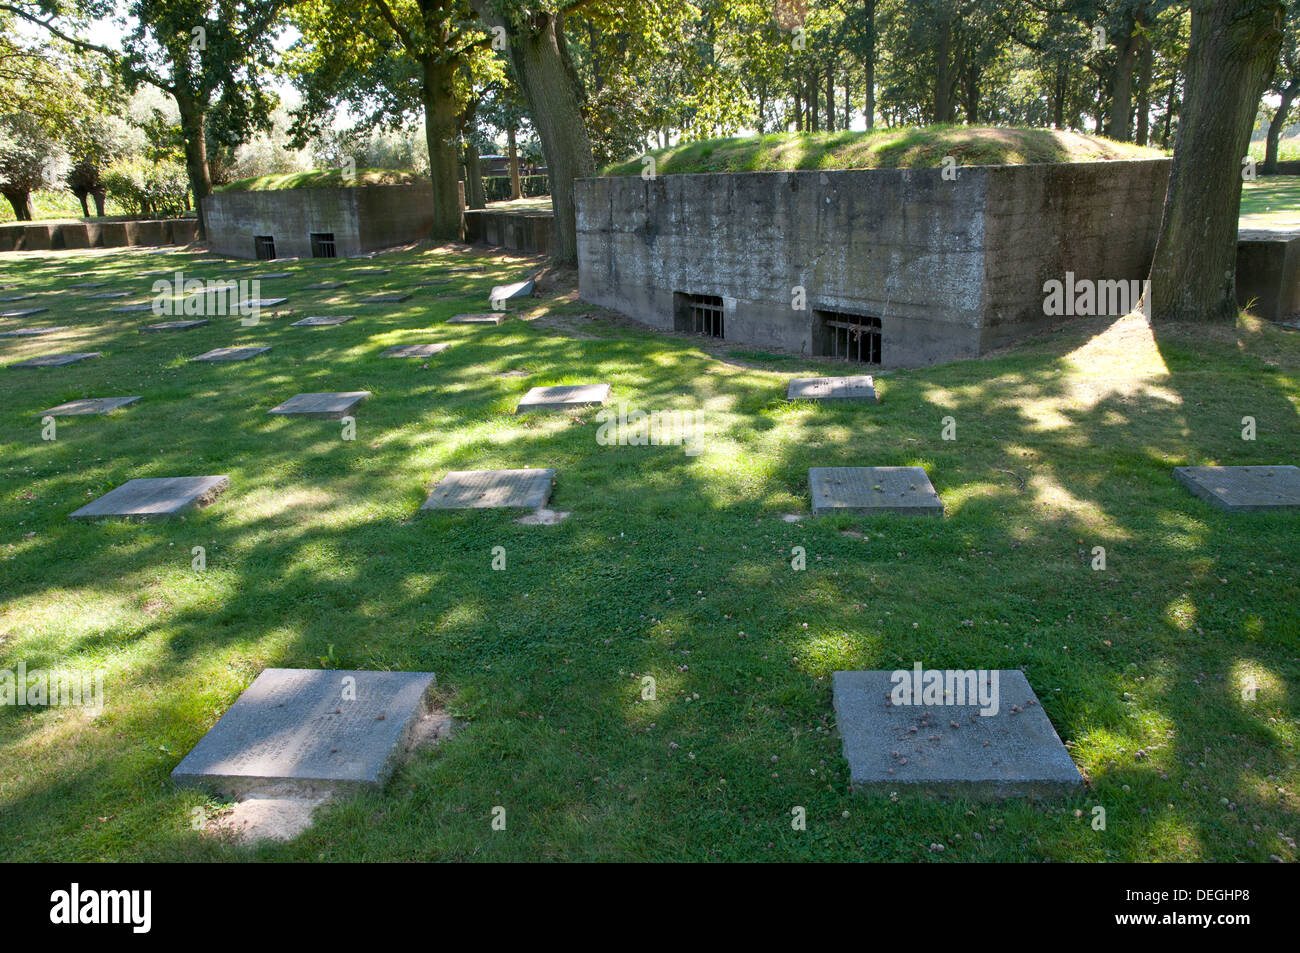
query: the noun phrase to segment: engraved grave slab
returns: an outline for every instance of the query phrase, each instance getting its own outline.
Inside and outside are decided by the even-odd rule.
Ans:
[[[858,400],[872,402],[878,401],[872,376],[861,376],[800,378],[793,379],[787,384],[787,400]]]
[[[555,469],[517,469],[505,470],[451,471],[436,485],[422,506],[422,510],[483,508],[507,508],[534,509],[544,506],[549,500],[556,473]]]
[[[861,514],[894,513],[909,515],[943,515],[943,505],[923,468],[917,467],[835,467],[831,468],[809,468],[809,479],[813,516],[835,513],[856,513]]]
[[[190,359],[191,362],[225,362],[246,360],[268,352],[272,348],[268,347],[224,347],[216,348]]]
[[[229,477],[224,475],[213,476],[150,478],[132,479],[69,515],[74,519],[94,519],[110,517],[148,519],[168,518],[210,503],[229,486]]]
[[[75,352],[69,353],[48,355],[37,357],[21,362],[9,365],[14,368],[32,368],[59,367],[102,356],[101,352]]]
[[[142,327],[138,330],[142,333],[155,332],[182,331],[210,324],[207,319],[195,319],[193,320],[180,320],[163,322]]]
[[[387,349],[381,353],[380,357],[391,358],[418,358],[429,357],[437,354],[451,346],[449,342],[406,345],[398,345]]]
[[[1174,468],[1174,477],[1196,496],[1222,509],[1233,512],[1300,508],[1300,468],[1293,466],[1195,466]]]
[[[448,323],[457,324],[482,324],[501,325],[509,315],[499,312],[487,312],[485,313],[469,313],[456,315],[448,319]]]
[[[171,773],[178,785],[205,788],[233,798],[266,789],[328,789],[340,793],[381,788],[402,760],[414,726],[426,712],[435,682],[434,673],[280,669],[265,669]]]
[[[836,671],[831,674],[835,714],[853,789],[885,794],[900,792],[981,799],[1066,796],[1082,789],[1082,778],[1021,670],[989,672],[891,671]],[[939,678],[932,696],[916,680]]]
[[[41,412],[36,416],[66,416],[106,414],[134,403],[141,399],[138,395],[125,397],[88,398],[71,401]]]
[[[338,316],[313,316],[291,323],[293,327],[304,326],[311,327],[336,326],[351,320],[356,316],[353,315],[342,315]]]
[[[350,414],[355,407],[370,396],[370,392],[330,392],[298,394],[268,411],[271,415],[298,416],[325,419],[339,419]]]
[[[562,410],[603,405],[608,398],[610,388],[607,383],[542,387],[534,387],[526,393],[517,406],[515,413],[519,414],[539,410]]]

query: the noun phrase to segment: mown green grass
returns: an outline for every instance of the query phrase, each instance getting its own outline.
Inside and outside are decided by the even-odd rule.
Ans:
[[[894,168],[939,168],[949,156],[960,165],[1020,164],[1162,157],[1161,151],[1097,137],[1045,129],[938,125],[879,129],[870,132],[784,133],[696,141],[648,153],[655,158],[657,174]],[[642,156],[605,167],[601,175],[640,175],[645,168]]]
[[[1241,228],[1290,227],[1300,227],[1300,176],[1270,176],[1243,183],[1241,198]]]
[[[382,169],[360,169],[351,174],[335,168],[291,173],[272,174],[242,179],[217,187],[215,191],[264,191],[312,188],[411,184],[421,180],[416,173],[406,170]]]
[[[1138,321],[1082,323],[990,359],[880,375],[879,406],[792,405],[782,398],[788,376],[829,366],[762,351],[704,352],[690,339],[637,331],[596,316],[577,337],[517,319],[495,328],[445,325],[447,316],[484,307],[491,283],[520,275],[519,264],[430,253],[389,256],[393,273],[317,294],[302,285],[374,263],[272,263],[294,275],[261,288],[289,296],[293,315],[356,313],[359,319],[333,329],[290,328],[287,313],[243,329],[228,318],[183,334],[139,335],[148,319],[60,293],[78,280],[58,273],[102,274],[146,297],[152,280],[131,274],[178,265],[201,277],[246,277],[223,266],[123,252],[6,256],[5,279],[40,292],[52,311],[26,322],[73,325],[57,339],[0,339],[0,364],[56,350],[103,350],[103,358],[60,370],[0,372],[0,668],[105,670],[109,702],[98,720],[72,709],[0,709],[0,859],[272,859],[276,860],[739,859],[808,860],[1294,860],[1300,613],[1296,514],[1227,515],[1188,495],[1169,474],[1179,463],[1299,463],[1300,337],[1245,319],[1237,330],[1170,329],[1155,337]],[[399,771],[386,792],[333,803],[297,841],[243,849],[191,830],[192,810],[219,805],[171,783],[168,773],[266,666],[317,667],[331,652],[338,667],[437,672],[442,699],[464,727]],[[941,668],[1022,667],[1090,785],[1078,798],[1041,804],[934,802],[850,794],[833,718],[829,675],[837,669],[910,667],[914,661]],[[705,408],[713,435],[699,457],[675,447],[599,446],[593,414],[512,417],[517,398],[532,385],[605,380],[631,408]],[[944,519],[807,517],[809,465],[925,465],[948,509]],[[497,513],[418,514],[427,491],[448,469],[555,466],[554,507],[574,514],[554,527],[524,527]],[[67,514],[133,476],[228,473],[232,487],[212,506],[180,522],[77,524]],[[341,441],[339,422],[268,418],[265,411],[298,391],[372,390],[357,416],[357,440]],[[61,418],[54,442],[41,440],[39,411],[69,398],[124,394],[145,399],[111,418]],[[186,357],[232,343],[271,343],[270,356],[231,366],[187,364]],[[354,305],[360,295],[418,279],[450,281],[394,307]],[[413,340],[448,340],[455,346],[426,362],[379,359],[383,347]],[[591,309],[550,299],[531,306],[563,314]],[[657,701],[641,700],[642,676],[658,679]],[[1257,418],[1258,440],[1240,439],[1244,415]],[[807,808],[807,831],[791,830],[792,807]],[[1108,569],[1092,570],[1092,547],[1107,547]],[[807,571],[790,568],[794,546],[807,549]],[[507,830],[491,830],[493,807],[506,808]],[[945,416],[956,418],[957,440],[940,439]],[[507,569],[491,570],[494,546],[506,548]],[[207,548],[207,570],[190,568],[197,545]],[[1106,808],[1106,830],[1092,830],[1093,807]]]

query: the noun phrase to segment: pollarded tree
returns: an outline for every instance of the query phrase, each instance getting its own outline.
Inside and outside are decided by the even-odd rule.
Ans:
[[[30,194],[36,190],[56,188],[67,157],[60,144],[36,116],[25,112],[0,115],[0,191],[12,206],[16,220],[29,222],[34,217]]]
[[[461,235],[457,180],[459,125],[471,95],[474,77],[491,66],[486,50],[491,38],[463,0],[313,0],[294,11],[294,21],[303,36],[286,58],[288,71],[305,100],[296,113],[295,133],[299,143],[320,132],[341,101],[353,106],[372,125],[396,125],[423,113],[433,195],[433,224],[430,237],[455,240]]]
[[[208,125],[215,110],[221,112],[224,136],[243,139],[265,126],[275,98],[265,90],[264,78],[274,58],[274,41],[280,30],[285,10],[297,0],[9,0],[0,4],[0,12],[7,12],[42,27],[82,51],[93,51],[108,58],[131,91],[146,84],[166,92],[176,102],[185,145],[185,159],[190,188],[198,204],[200,235],[207,234],[201,200],[212,193],[212,184],[207,155]],[[92,22],[112,16],[129,27],[118,50],[90,40]]]
[[[1235,264],[1243,165],[1261,96],[1274,72],[1283,35],[1284,5],[1276,0],[1193,0],[1185,102],[1180,120],[1162,223],[1150,276],[1151,310],[1153,321],[1236,321],[1238,309],[1235,297]]]

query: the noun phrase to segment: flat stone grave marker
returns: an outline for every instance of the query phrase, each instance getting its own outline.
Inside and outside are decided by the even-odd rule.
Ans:
[[[350,282],[342,281],[331,281],[327,282],[320,282],[304,286],[306,290],[335,290],[346,286]]]
[[[105,287],[110,283],[107,282],[83,282],[81,283],[69,285],[69,289],[78,290],[87,290]]]
[[[380,276],[389,274],[392,269],[384,268],[361,268],[349,271],[348,274],[352,276]]]
[[[533,292],[535,283],[531,278],[517,283],[494,286],[489,297],[490,304],[494,307],[498,307],[506,301],[530,297]]]
[[[268,273],[255,276],[256,279],[263,279],[267,280],[288,278],[292,276],[292,273],[286,272],[277,272],[273,273]]]
[[[140,313],[153,310],[154,305],[151,301],[147,303],[139,303],[117,307],[110,309],[112,313]]]
[[[798,378],[790,380],[787,389],[787,400],[860,400],[872,402],[877,401],[873,378],[869,376],[861,376]]]
[[[1226,511],[1235,512],[1300,508],[1300,467],[1286,466],[1205,466],[1179,467],[1174,469],[1174,477],[1194,495]]]
[[[418,358],[429,357],[437,354],[451,346],[449,342],[405,345],[399,345],[391,347],[382,352],[380,356],[387,358]]]
[[[225,362],[246,360],[268,352],[272,348],[268,346],[258,347],[248,346],[250,347],[224,347],[216,348],[190,359],[191,362]]]
[[[288,302],[288,299],[284,297],[276,298],[252,299],[238,302],[232,307],[242,310],[245,309],[263,309],[277,307]]]
[[[519,402],[515,412],[519,414],[539,410],[561,410],[602,405],[607,400],[610,388],[607,383],[558,386],[541,386],[530,389]]]
[[[31,299],[35,296],[32,294],[22,294],[20,295],[0,297],[0,303],[14,303]]]
[[[92,358],[102,356],[102,352],[75,352],[69,353],[48,355],[37,357],[21,362],[9,365],[14,368],[33,368],[56,367],[68,365]]]
[[[813,516],[834,513],[928,515],[943,516],[943,505],[922,467],[833,467],[829,468],[809,468],[809,478]]]
[[[49,309],[45,307],[31,308],[0,312],[0,318],[20,318],[42,313],[47,312]]]
[[[988,672],[888,671],[834,671],[832,677],[834,707],[852,788],[885,793],[900,791],[979,799],[1065,796],[1082,790],[1082,778],[1020,669]],[[944,703],[922,704],[924,685],[914,685],[918,678],[942,680],[936,689]],[[895,694],[901,674],[912,695]]]
[[[181,320],[162,322],[139,328],[140,333],[155,332],[182,331],[210,324],[208,319],[193,319],[191,320]]]
[[[501,312],[487,312],[485,313],[475,313],[459,314],[448,319],[448,323],[457,324],[482,324],[501,325],[509,315]]]
[[[138,395],[125,397],[88,398],[71,401],[43,411],[35,416],[67,416],[107,414],[113,411],[134,403],[141,399]]]
[[[341,315],[339,316],[311,316],[295,322],[290,326],[306,326],[310,327],[325,326],[336,326],[351,320],[356,316],[352,315]]]
[[[120,292],[107,292],[85,295],[84,297],[89,300],[121,299],[129,296],[129,292],[122,291]]]
[[[229,476],[216,476],[144,478],[130,480],[71,514],[72,519],[93,519],[109,517],[149,519],[161,519],[178,515],[188,510],[208,505],[229,486]]]
[[[385,784],[401,760],[416,724],[426,714],[435,682],[434,673],[281,669],[265,669],[170,774],[178,785],[205,788],[233,798],[264,790],[329,789],[341,794],[362,790],[378,790]]]
[[[276,415],[308,417],[322,419],[340,419],[350,414],[355,407],[370,396],[370,392],[332,392],[299,394],[269,410],[268,414]]]
[[[501,470],[451,471],[434,487],[420,510],[491,508],[535,509],[545,506],[549,500],[556,473],[555,469],[517,469]]]
[[[37,336],[69,330],[69,326],[50,326],[52,327],[30,328],[20,328],[3,332],[0,332],[0,337],[14,337]]]
[[[412,294],[408,292],[395,292],[391,293],[383,293],[374,295],[361,299],[361,303],[400,303],[405,301],[412,297]]]

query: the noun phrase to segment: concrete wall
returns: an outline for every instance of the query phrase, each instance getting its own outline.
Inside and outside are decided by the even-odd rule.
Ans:
[[[251,259],[256,257],[254,236],[272,236],[277,257],[311,257],[310,233],[333,233],[338,257],[348,257],[425,238],[432,225],[432,192],[427,184],[348,188],[313,188],[273,191],[221,192],[204,199],[211,251],[232,257]]]
[[[674,292],[722,296],[727,341],[816,354],[819,337],[816,310],[882,319],[882,364],[906,367],[971,356],[1048,323],[1043,314],[1043,282],[1066,274],[1115,280],[1145,278],[1159,226],[1169,160],[959,168],[955,180],[946,180],[941,169],[679,175],[585,179],[577,182],[579,270],[581,297],[665,330],[674,328]],[[807,310],[792,308],[795,286],[805,289]]]
[[[169,220],[134,220],[45,223],[13,223],[0,226],[0,251],[80,249],[107,247],[145,246],[189,243],[197,240],[197,221],[193,219]]]
[[[548,254],[553,244],[554,232],[554,215],[548,212],[522,210],[508,211],[467,209],[464,213],[467,241],[532,254]]]
[[[1239,232],[1236,265],[1236,291],[1238,304],[1260,317],[1275,321],[1291,321],[1300,315],[1300,232],[1250,230]]]

